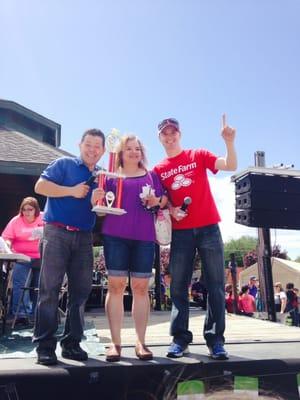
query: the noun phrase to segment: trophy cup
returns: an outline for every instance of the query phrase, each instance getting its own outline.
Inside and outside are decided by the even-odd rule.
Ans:
[[[105,190],[105,184],[107,178],[116,178],[116,195],[111,191],[107,192],[103,200],[98,202],[93,208],[92,211],[96,212],[97,215],[102,216],[106,214],[122,215],[127,211],[121,208],[122,198],[123,180],[126,176],[116,172],[116,167],[115,163],[116,159],[116,152],[117,146],[120,141],[120,135],[118,130],[114,128],[108,135],[106,139],[106,146],[109,152],[109,164],[108,171],[104,170],[97,171],[98,179],[98,187]]]

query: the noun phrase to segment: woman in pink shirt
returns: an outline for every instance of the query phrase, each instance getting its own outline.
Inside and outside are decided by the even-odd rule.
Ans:
[[[255,300],[253,296],[249,294],[249,285],[245,285],[241,288],[241,292],[239,298],[239,309],[241,313],[242,314],[248,316],[253,316],[253,315],[256,310]]]
[[[31,268],[33,273],[32,278],[31,287],[38,287],[40,264],[39,241],[41,236],[44,223],[42,220],[42,214],[37,199],[33,197],[27,197],[22,200],[19,211],[19,214],[11,219],[2,233],[2,236],[11,248],[14,253],[21,253],[31,257],[31,262],[27,263],[15,263],[12,278],[13,285],[12,306],[12,314],[15,315],[22,288],[25,284],[29,272]],[[36,295],[32,292],[32,304],[27,290],[24,296],[24,302],[19,309],[17,323],[23,324],[28,322],[26,316],[34,314],[36,302]]]

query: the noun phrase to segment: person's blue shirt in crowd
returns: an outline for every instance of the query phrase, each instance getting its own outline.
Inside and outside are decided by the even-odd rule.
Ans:
[[[253,285],[253,286],[250,287],[249,285],[249,294],[253,296],[255,298],[256,298],[257,292],[258,291],[257,287]]]

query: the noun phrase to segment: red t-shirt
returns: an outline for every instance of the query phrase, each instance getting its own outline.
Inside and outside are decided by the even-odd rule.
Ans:
[[[253,296],[249,294],[244,294],[239,297],[239,307],[240,311],[247,313],[254,313],[255,311],[255,300]]]
[[[173,229],[188,229],[200,227],[218,223],[221,220],[211,192],[207,175],[207,168],[214,174],[218,172],[215,168],[215,164],[217,156],[204,149],[198,149],[196,150],[184,150],[177,156],[165,159],[154,168],[161,181],[163,187],[167,190],[170,201],[174,207],[182,205],[185,197],[190,196],[192,201],[187,210],[187,216],[180,221],[172,220]]]

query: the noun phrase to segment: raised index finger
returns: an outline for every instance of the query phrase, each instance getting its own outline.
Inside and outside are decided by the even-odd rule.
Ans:
[[[223,129],[226,125],[226,116],[225,112],[222,116],[222,127]]]

